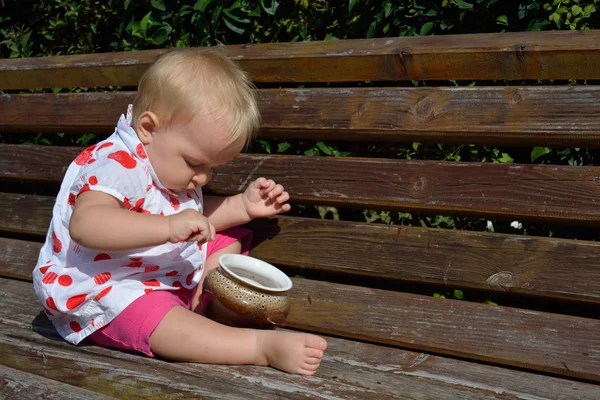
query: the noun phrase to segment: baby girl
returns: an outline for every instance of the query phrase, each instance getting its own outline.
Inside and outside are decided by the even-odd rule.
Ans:
[[[226,253],[248,253],[252,232],[238,227],[256,218],[275,215],[289,210],[289,196],[282,186],[262,177],[251,183],[243,193],[229,197],[203,196],[201,189],[210,180],[213,168],[226,163],[239,154],[252,138],[259,125],[259,114],[252,85],[244,72],[227,58],[215,51],[187,49],[171,51],[157,60],[142,77],[134,103],[120,119],[113,135],[82,152],[68,168],[53,210],[52,222],[33,275],[36,294],[59,333],[69,342],[77,344],[85,340],[99,345],[177,360],[204,363],[269,365],[291,373],[311,375],[316,372],[328,343],[322,337],[304,333],[236,328],[220,324],[201,315],[202,280],[207,272],[217,267],[219,256]]]

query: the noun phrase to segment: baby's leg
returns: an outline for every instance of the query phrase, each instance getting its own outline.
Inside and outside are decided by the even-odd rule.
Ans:
[[[312,375],[316,372],[328,343],[322,338],[315,335],[302,333],[236,328],[220,324],[180,306],[176,306],[169,311],[150,336],[151,351],[155,354],[173,360],[215,364],[242,364],[269,365],[287,372],[305,375]]]

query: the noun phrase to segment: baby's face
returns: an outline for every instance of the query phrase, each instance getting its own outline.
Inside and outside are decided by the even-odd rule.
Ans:
[[[230,135],[220,123],[216,122],[209,116],[197,115],[191,121],[182,123],[174,122],[166,129],[159,129],[153,136],[151,141],[145,147],[149,160],[162,184],[173,191],[191,190],[206,185],[210,180],[215,167],[226,163],[239,154],[243,148],[243,141],[239,140],[231,145],[228,140]]]

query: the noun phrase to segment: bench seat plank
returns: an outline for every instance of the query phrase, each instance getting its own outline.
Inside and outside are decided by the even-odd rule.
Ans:
[[[535,145],[577,147],[600,147],[600,86],[545,86],[541,87],[437,87],[407,88],[347,88],[267,89],[258,91],[258,101],[261,109],[262,137],[298,138],[302,139],[453,143],[466,143],[525,146]],[[111,92],[107,93],[35,94],[0,95],[0,132],[35,132],[112,133],[118,117],[134,99],[136,92]],[[573,118],[583,114],[585,118]]]
[[[600,338],[596,333],[600,328],[600,320],[590,319],[511,308],[491,306],[463,301],[445,300],[424,296],[302,279],[293,279],[295,287],[290,296],[294,302],[288,319],[289,327],[418,350],[468,358],[591,380],[600,382]]]
[[[600,32],[584,31],[527,32],[450,35],[334,41],[313,41],[298,43],[249,44],[224,46],[221,50],[243,68],[258,82],[329,82],[419,80],[572,79],[600,79],[600,72],[596,67],[600,62]],[[143,73],[156,58],[168,50],[154,50],[15,59],[5,59],[0,62],[0,90],[64,87],[123,86],[135,86]]]
[[[173,380],[173,387],[182,391],[200,387],[211,379],[232,382],[228,398],[240,396],[243,392],[240,387],[244,380],[264,389],[278,389],[287,398],[296,398],[293,394],[321,398],[355,398],[362,395],[391,398],[421,399],[424,394],[438,398],[488,399],[522,398],[552,399],[559,395],[564,400],[592,398],[599,388],[594,385],[497,367],[478,364],[421,353],[328,337],[329,347],[317,375],[312,378],[299,378],[273,370],[257,367],[203,365],[183,363],[170,363],[92,346],[75,347],[57,339],[57,334],[45,316],[38,314],[40,307],[34,297],[29,283],[0,279],[0,299],[4,307],[0,308],[0,331],[11,339],[0,340],[0,349],[8,343],[19,349],[20,357],[44,358],[43,368],[35,367],[35,362],[18,364],[20,369],[31,369],[33,373],[41,375],[50,374],[52,365],[62,370],[52,378],[69,382],[77,379],[80,373],[73,371],[60,360],[74,360],[88,361],[98,379],[89,377],[82,381],[97,390],[96,383],[107,376],[105,364],[115,365],[120,378],[133,370],[148,390],[154,385],[159,385],[173,373],[179,374]],[[116,385],[132,384],[132,380],[116,379]],[[155,376],[154,381],[148,378],[149,371]],[[33,319],[34,332],[28,331]],[[269,391],[264,396],[276,397]],[[210,383],[208,389],[216,390]],[[220,389],[210,394],[220,393]]]
[[[29,373],[10,368],[0,365],[0,398],[8,399],[35,400],[43,399],[52,400],[78,400],[82,399],[97,400],[105,400],[114,399],[114,397],[110,397],[74,386],[66,384]]]
[[[425,228],[320,220],[281,216],[272,219],[255,221],[253,225],[255,233],[252,255],[277,265],[358,277],[366,277],[395,282],[433,283],[454,288],[470,288],[520,294],[600,305],[600,244],[594,242]],[[30,280],[30,273],[36,262],[41,244],[0,237],[0,275]],[[46,217],[43,223],[34,221],[37,228],[14,224],[31,233],[45,235],[48,221]],[[5,225],[6,214],[0,213],[0,226]],[[48,201],[46,213],[50,213]]]
[[[219,195],[236,195],[257,177],[265,176],[285,185],[294,202],[356,208],[363,208],[406,212],[532,221],[581,225],[597,225],[600,220],[600,210],[596,199],[600,198],[600,167],[582,167],[524,164],[463,163],[456,162],[353,158],[262,155],[242,154],[227,164],[216,169],[214,176],[206,187],[206,192]],[[27,181],[60,182],[68,165],[82,149],[74,147],[0,145],[0,178]]]

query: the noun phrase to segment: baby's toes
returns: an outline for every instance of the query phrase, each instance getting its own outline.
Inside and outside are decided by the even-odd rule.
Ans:
[[[306,365],[307,364],[312,365],[319,365],[321,361],[321,358],[311,357],[310,357],[305,360]]]
[[[311,371],[315,371],[319,368],[319,364],[311,364],[305,363],[302,367],[303,370]]]
[[[309,348],[305,348],[305,356],[308,358],[312,358],[321,359],[323,356],[323,351],[315,348],[313,348],[307,347]]]
[[[318,336],[314,335],[307,335],[305,338],[305,347],[309,348],[316,349],[323,351],[327,348],[327,342],[322,338]]]

